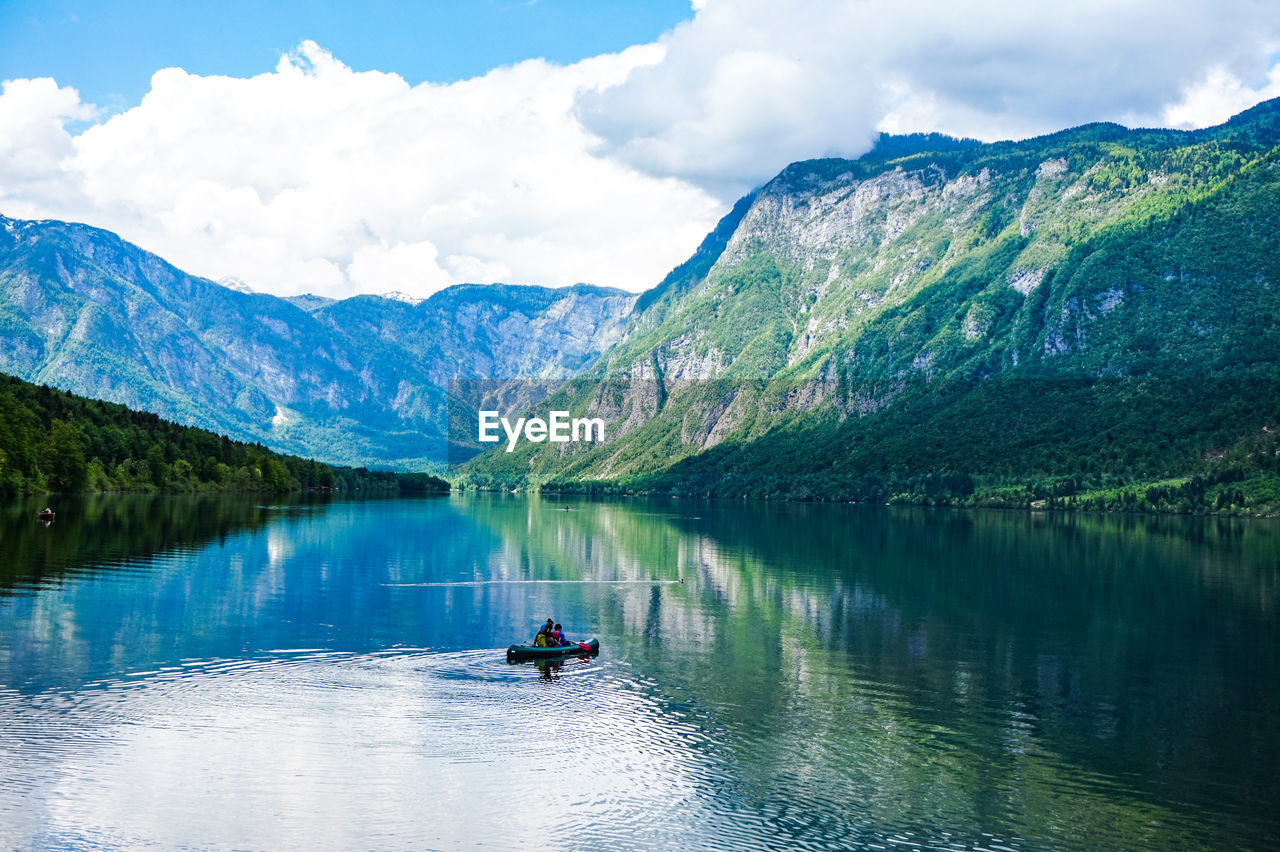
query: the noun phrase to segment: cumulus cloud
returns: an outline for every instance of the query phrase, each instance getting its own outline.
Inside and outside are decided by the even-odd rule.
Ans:
[[[240,278],[256,289],[286,294],[306,291],[332,295],[398,290],[420,298],[452,282],[490,280],[557,285],[586,281],[643,290],[690,253],[721,211],[719,202],[693,185],[642,173],[629,165],[589,153],[594,138],[570,115],[576,94],[620,82],[634,68],[660,57],[661,48],[643,46],[564,67],[532,60],[456,84],[411,86],[396,74],[354,71],[314,43],[306,42],[269,72],[248,79],[194,75],[177,68],[159,70],[141,104],[72,136],[65,123],[89,117],[72,89],[58,89],[52,81],[15,81],[0,99],[0,144],[17,145],[29,162],[16,166],[26,183],[5,181],[0,203],[10,215],[58,216],[107,227],[199,275]]]
[[[1181,99],[1175,103],[1167,105],[1162,112],[1160,124],[1178,128],[1189,129],[1222,123],[1232,116],[1264,100],[1280,97],[1280,63],[1270,70],[1264,83],[1256,88],[1247,85],[1223,66],[1214,66],[1207,70],[1203,79],[1186,88]]]
[[[855,155],[867,150],[877,132],[943,132],[986,139],[1020,138],[1102,119],[1144,124],[1222,120],[1221,109],[1168,111],[1215,69],[1233,81],[1264,79],[1280,39],[1280,20],[1267,5],[1247,0],[1181,3],[1174,9],[1157,0],[1078,0],[1056,3],[1012,3],[999,0],[861,0],[857,3],[828,0],[703,0],[695,17],[660,39],[667,52],[660,62],[638,68],[620,86],[584,93],[579,100],[579,117],[602,138],[601,150],[650,173],[684,178],[728,199],[796,160],[830,154]],[[1216,84],[1214,102],[1247,107],[1266,92],[1242,85],[1237,98]]]
[[[81,103],[78,91],[69,87],[59,87],[53,79],[43,78],[4,81],[0,86],[0,204],[13,216],[24,217],[44,215],[50,208],[73,208],[83,202],[74,182],[68,179],[63,166],[74,153],[74,138],[67,128],[67,123],[92,119],[97,114],[94,106]]]
[[[15,216],[67,218],[107,227],[199,275],[240,278],[257,289],[285,294],[308,291],[331,295],[398,290],[419,298],[451,282],[496,280],[554,285],[585,281],[643,290],[683,260],[735,198],[797,159],[865,152],[878,132],[939,131],[985,139],[1020,138],[1100,119],[1135,125],[1205,126],[1280,92],[1280,18],[1256,0],[1196,0],[1173,9],[1155,0],[1067,0],[1054,4],[961,0],[789,0],[694,0],[694,16],[653,43],[563,66],[533,59],[457,83],[410,85],[396,74],[353,70],[319,46],[306,41],[266,74],[244,78],[193,75],[175,67],[158,71],[141,104],[104,120],[71,89],[50,80],[9,80],[0,94],[0,212]]]
[[[400,292],[433,292],[451,284],[449,274],[437,264],[438,251],[433,243],[423,241],[411,244],[399,243],[389,247],[386,243],[363,246],[356,250],[348,270],[348,277],[359,291],[384,292],[390,290]]]

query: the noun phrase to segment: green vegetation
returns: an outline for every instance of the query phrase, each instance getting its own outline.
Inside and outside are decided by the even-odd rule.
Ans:
[[[91,400],[0,374],[0,493],[11,495],[25,493],[101,491],[229,492],[358,491],[448,491],[448,483],[434,476],[336,467],[305,459],[273,453],[261,445],[240,443],[204,430],[181,426],[119,405]]]
[[[605,479],[575,474],[575,468],[531,485],[545,492],[608,494],[664,494],[694,497],[852,501],[895,504],[1280,515],[1280,431],[1268,424],[1280,423],[1280,382],[1177,382],[1131,379],[1091,382],[1023,378],[987,383],[975,388],[959,382],[911,389],[893,406],[862,418],[805,415],[752,441],[729,441],[657,469]],[[663,430],[657,418],[641,428],[649,440],[627,440],[612,447],[616,463],[627,464],[627,452],[642,452],[647,463],[679,448],[678,434]],[[500,469],[487,457],[484,469],[466,471],[463,487],[504,489],[531,483],[520,479],[520,453],[512,453]]]
[[[1280,515],[1280,431],[1264,425],[1245,437],[1234,437],[1240,423],[1280,423],[1280,386],[1155,386],[1129,380],[1095,385],[1035,383],[991,385],[948,407],[940,395],[919,394],[914,400],[861,420],[796,424],[745,444],[728,442],[659,471],[605,480],[553,478],[540,484],[542,491],[612,494],[638,493],[712,497],[851,501],[894,504],[1262,515]],[[492,483],[475,476],[467,483],[481,488]]]
[[[738,207],[690,260],[644,301],[628,338],[543,406],[604,416],[612,431],[608,445],[565,451],[537,445],[479,456],[462,471],[464,486],[867,502],[1280,514],[1276,432],[1280,416],[1280,100],[1203,131],[1136,130],[1100,123],[1026,141],[987,145],[922,138],[887,143],[858,161],[827,159],[794,164]]]

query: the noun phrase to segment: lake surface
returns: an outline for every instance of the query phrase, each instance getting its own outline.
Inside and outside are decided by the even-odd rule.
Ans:
[[[58,520],[43,527],[28,502],[0,509],[0,849],[517,849],[1269,849],[1280,840],[1280,522],[669,501],[561,502],[507,495],[457,495],[439,498],[269,505],[234,499],[115,497],[57,500]],[[505,663],[505,646],[528,639],[549,615],[574,638],[600,638],[600,657],[549,665]]]

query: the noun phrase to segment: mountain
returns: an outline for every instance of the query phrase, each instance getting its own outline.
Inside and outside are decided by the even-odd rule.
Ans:
[[[826,159],[795,163],[737,205],[690,259],[640,300],[621,341],[543,405],[603,418],[610,438],[598,445],[524,443],[510,454],[502,446],[467,465],[473,484],[888,500],[1030,503],[1080,497],[1129,483],[1176,478],[1158,487],[1202,489],[1224,458],[1262,465],[1280,415],[1280,103],[1271,100],[1217,127],[1189,132],[1092,124],[1025,141],[984,144],[928,136],[885,140],[860,160]]]
[[[0,371],[90,397],[111,401],[291,453],[336,463],[419,469],[445,460],[447,386],[458,379],[563,379],[590,364],[605,347],[619,339],[636,296],[621,291],[583,285],[560,289],[498,285],[450,288],[418,303],[367,295],[339,301],[313,297],[278,298],[192,276],[108,232],[83,225],[52,221],[21,221],[0,217]]]

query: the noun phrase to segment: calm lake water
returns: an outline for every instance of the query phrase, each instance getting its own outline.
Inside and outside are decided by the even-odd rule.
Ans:
[[[57,501],[58,520],[45,528],[27,502],[0,509],[0,849],[450,849],[459,847],[601,849],[1265,849],[1280,843],[1280,523],[1181,518],[903,510],[850,506],[558,501],[502,495],[271,505],[236,500],[117,497]],[[599,637],[601,655],[556,666],[505,663],[505,646],[528,639],[549,615],[575,638]]]

